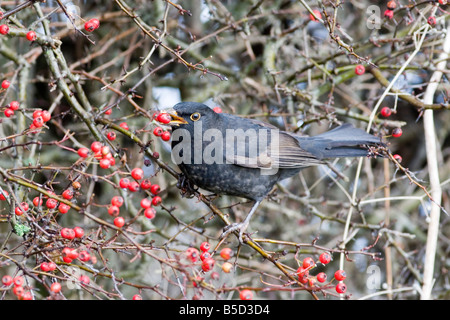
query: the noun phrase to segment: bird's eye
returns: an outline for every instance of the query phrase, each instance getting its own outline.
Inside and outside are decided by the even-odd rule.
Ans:
[[[201,114],[197,112],[196,112],[192,114],[191,113],[190,119],[193,121],[197,121],[201,118]]]

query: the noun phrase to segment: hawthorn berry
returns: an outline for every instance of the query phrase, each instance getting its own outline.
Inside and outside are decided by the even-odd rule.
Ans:
[[[131,171],[131,175],[134,179],[139,180],[141,180],[143,178],[144,174],[143,170],[140,168],[135,168]]]
[[[203,252],[205,252],[209,251],[211,247],[209,243],[207,242],[202,242],[200,246],[200,250]]]
[[[334,275],[335,279],[339,281],[342,281],[346,279],[346,272],[343,270],[337,270]]]
[[[341,282],[337,284],[335,288],[337,293],[340,293],[341,294],[346,292],[347,288],[345,284]]]
[[[69,228],[62,228],[60,232],[61,236],[65,239],[71,240],[75,238],[75,233],[73,229]]]
[[[322,283],[326,281],[327,277],[327,275],[323,272],[319,272],[321,273],[317,274],[316,278],[318,282]]]
[[[142,296],[138,294],[134,294],[136,295],[133,295],[132,300],[142,300]]]
[[[100,25],[100,21],[98,19],[94,18],[90,19],[89,21],[93,24],[94,28],[95,29],[99,28]]]
[[[396,138],[402,136],[402,129],[400,128],[394,128],[392,132],[392,136]]]
[[[387,117],[391,116],[392,112],[392,109],[388,107],[383,107],[380,112],[380,113],[383,117]]]
[[[158,113],[156,120],[161,123],[166,124],[170,123],[171,119],[172,120],[171,116],[167,113],[160,113],[159,115]]]
[[[303,284],[307,283],[309,275],[309,271],[301,266],[301,267],[298,268],[296,274],[297,272],[299,282],[303,283]]]
[[[62,287],[60,283],[59,282],[56,282],[52,283],[52,284],[50,288],[51,291],[55,293],[59,293],[61,291]]]
[[[43,199],[38,196],[37,196],[33,199],[32,203],[33,201],[33,205],[37,207],[42,205],[43,203]]]
[[[159,137],[163,134],[164,130],[160,127],[156,127],[153,131],[153,133],[154,135]]]
[[[439,0],[439,2],[441,5],[445,5],[449,2],[446,0]]]
[[[42,127],[44,124],[44,122],[41,116],[38,117],[32,120],[34,121],[32,122],[35,127],[38,128]]]
[[[17,216],[21,216],[24,212],[28,211],[29,207],[28,203],[24,202],[23,201],[20,205],[15,208],[15,213]]]
[[[49,263],[48,261],[48,265],[49,271],[54,271],[56,268],[56,263],[55,263],[52,261],[50,261]]]
[[[91,145],[91,149],[93,152],[97,152],[101,151],[102,145],[102,143],[98,141],[94,141]]]
[[[150,208],[152,203],[150,199],[146,198],[145,198],[141,200],[140,205],[143,209],[145,209]]]
[[[229,260],[233,255],[234,254],[232,249],[227,247],[228,248],[223,248],[220,252],[220,256],[225,260]]]
[[[128,188],[130,184],[130,180],[127,178],[121,178],[119,182],[119,186],[122,188]]]
[[[65,254],[66,254],[66,255],[69,259],[74,260],[78,258],[79,254],[77,250],[76,249],[66,248],[68,249]]]
[[[32,300],[32,295],[30,291],[27,291],[23,293],[20,299],[23,300]]]
[[[328,264],[331,260],[331,255],[327,252],[323,252],[319,257],[319,261],[324,264]]]
[[[45,272],[51,271],[50,270],[49,266],[47,262],[42,262],[40,266],[40,269]]]
[[[56,208],[57,204],[58,206],[58,201],[52,198],[51,198],[46,201],[46,206],[48,209],[52,209]]]
[[[84,235],[84,229],[78,226],[73,229],[75,233],[75,237],[78,238],[82,238]]]
[[[313,267],[314,267],[315,263],[313,259],[310,257],[306,257],[303,261],[302,265],[304,269],[309,269]]]
[[[389,10],[393,10],[395,9],[397,5],[395,1],[394,0],[390,0],[389,2],[388,0],[387,7]]]
[[[64,203],[61,203],[58,208],[58,210],[61,214],[65,214],[66,213],[70,210],[70,206]]]
[[[1,191],[0,194],[0,200],[4,201],[5,200],[7,199],[5,198],[9,196],[9,193],[5,190],[3,190],[3,194]]]
[[[9,118],[14,115],[14,111],[12,109],[8,108],[4,110],[4,115],[8,118]]]
[[[15,296],[16,295],[19,299],[21,299],[23,295],[25,290],[24,289],[22,286],[16,286],[13,288],[13,292]]]
[[[83,158],[87,158],[89,154],[89,149],[87,148],[83,148],[85,147],[78,149],[77,153],[78,153],[79,156]]]
[[[159,194],[160,190],[160,186],[157,184],[155,184],[150,187],[150,192],[155,195]]]
[[[217,106],[213,108],[213,111],[217,113],[222,113],[222,111],[221,107]]]
[[[107,133],[107,136],[108,140],[113,141],[116,139],[116,133],[112,131],[111,131]]]
[[[10,84],[10,81],[5,79],[5,80],[2,81],[1,87],[4,89],[5,89],[9,88]]]
[[[363,75],[365,72],[365,67],[363,65],[359,64],[355,67],[355,74],[358,75]]]
[[[222,271],[224,271],[226,273],[230,273],[233,267],[233,265],[229,262],[224,262],[222,265]]]
[[[1,34],[5,35],[9,33],[9,27],[7,25],[3,24],[4,25],[0,25],[0,34]]]
[[[156,197],[153,197],[152,201],[152,205],[157,206],[161,204],[162,200],[163,199],[159,196],[154,196]]]
[[[192,261],[190,262],[197,262],[200,256],[200,252],[195,248],[191,247],[187,249],[186,249],[185,253],[187,257]]]
[[[86,285],[90,283],[90,279],[89,277],[85,275],[81,275],[78,280],[79,280],[80,283]]]
[[[201,253],[200,256],[201,261],[204,261],[206,259],[212,258],[211,254],[209,252],[205,251]]]
[[[250,290],[246,289],[241,291],[239,296],[241,300],[252,300],[253,298],[253,292]]]
[[[43,110],[41,116],[44,122],[46,122],[50,120],[51,118],[51,113],[49,111],[45,110]]]
[[[400,155],[396,154],[392,156],[394,157],[393,158],[399,163],[403,162],[402,161],[402,157]]]
[[[125,122],[123,122],[119,124],[120,127],[126,130],[129,130],[129,127],[127,123]]]
[[[128,190],[132,192],[136,192],[139,191],[140,187],[139,183],[135,181],[131,181],[128,187]]]
[[[435,16],[431,16],[427,19],[427,23],[431,26],[435,26],[436,24],[436,18]]]
[[[11,276],[7,275],[6,275],[2,277],[2,281],[3,285],[8,286],[10,286],[13,282],[13,278]]]
[[[150,207],[151,208],[146,208],[144,211],[144,216],[149,219],[153,219],[156,215],[156,210],[154,208]]]
[[[36,33],[33,31],[28,31],[26,35],[26,39],[30,41],[35,41],[37,38]]]
[[[102,169],[108,169],[111,165],[111,163],[109,159],[106,159],[104,158],[100,160],[99,165]]]
[[[86,22],[84,26],[84,29],[89,32],[93,32],[95,29],[95,23],[90,20]]]
[[[73,197],[73,191],[71,189],[67,189],[62,193],[62,197],[67,200],[71,200]]]
[[[119,196],[115,196],[111,199],[111,203],[113,206],[120,207],[123,205],[124,201],[123,197]]]
[[[319,10],[315,9],[314,11],[313,9],[313,12],[317,18],[322,19],[321,12]],[[311,14],[310,13],[309,17],[311,21],[319,21]]]
[[[20,105],[18,101],[11,101],[9,105],[9,108],[14,111],[17,111],[20,107]]]
[[[119,228],[123,227],[125,223],[125,221],[123,217],[116,217],[114,220],[114,225]]]
[[[141,189],[145,190],[150,189],[152,185],[151,186],[151,181],[149,179],[145,179],[141,181],[140,185]]]
[[[169,141],[171,137],[171,133],[168,131],[164,131],[161,136],[161,139],[164,141]]]
[[[215,264],[215,260],[212,258],[205,258],[202,262],[202,266],[201,266],[203,271],[206,272],[212,270]]]
[[[81,261],[86,262],[88,262],[91,258],[90,254],[85,250],[81,251],[80,251],[78,259]]]
[[[387,9],[386,11],[385,9],[384,16],[385,18],[389,19],[389,20],[393,18],[394,14],[394,11],[392,10]]]
[[[24,278],[21,276],[17,276],[13,278],[13,282],[15,286],[23,286],[24,282]]]
[[[108,214],[115,217],[119,215],[120,211],[119,207],[115,206],[116,205],[111,205],[108,209]]]

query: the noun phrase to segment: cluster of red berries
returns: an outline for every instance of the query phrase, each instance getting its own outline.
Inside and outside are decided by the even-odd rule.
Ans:
[[[30,125],[30,130],[33,130],[41,127],[47,122],[51,119],[51,115],[49,111],[45,110],[42,110],[38,109],[33,112],[33,120],[31,124]]]
[[[30,41],[35,41],[37,38],[36,32],[31,30],[26,33],[26,39]],[[8,34],[10,30],[8,25],[4,24],[0,25],[0,34],[4,35]]]
[[[392,114],[392,109],[386,106],[381,109],[380,114],[384,117],[390,117]],[[395,128],[394,128],[391,133],[392,137],[397,138],[401,136],[402,136],[402,129],[399,127]],[[402,157],[400,155],[396,154],[393,156],[399,163],[402,161]]]
[[[98,19],[94,18],[91,19],[85,23],[84,27],[86,31],[91,32],[92,32],[100,26],[100,21]]]
[[[326,273],[322,272],[318,273],[315,277],[308,272],[318,264],[310,257],[303,258],[302,265],[297,269],[296,273],[298,277],[299,282],[303,284],[308,284],[311,286],[313,286],[315,282],[323,283],[327,281],[327,277]],[[344,270],[337,270],[334,274],[334,278],[328,283],[331,283],[334,279],[340,282],[335,286],[336,292],[341,294],[346,292],[346,285],[342,281],[346,279],[346,274]],[[327,252],[323,252],[319,257],[319,262],[325,265],[331,261],[331,255]]]
[[[393,0],[389,0],[387,4],[387,9],[384,13],[384,15],[388,20],[392,19],[394,15],[394,11],[397,6],[396,2]]]
[[[158,126],[154,128],[153,133],[155,136],[159,137],[164,141],[169,141],[171,137],[171,133]],[[153,115],[153,119],[163,124],[168,124],[170,123],[172,119],[170,115],[170,114],[163,112],[159,113],[154,113]]]
[[[26,291],[24,287],[25,279],[21,276],[17,276],[13,278],[8,275],[6,275],[2,277],[2,284],[7,287],[9,287],[13,284],[13,293],[18,299],[23,300],[32,300],[32,295],[30,291]]]
[[[93,153],[95,159],[99,160],[99,166],[104,169],[107,169],[115,165],[116,162],[114,157],[111,152],[109,146],[104,146],[101,142],[97,141],[94,141],[91,145],[91,146],[90,150],[87,148],[83,147],[78,149],[77,154],[82,158],[86,158],[90,155],[90,151],[94,152]]]
[[[18,110],[20,106],[20,105],[18,101],[12,101],[5,107],[4,114],[7,118],[9,118],[14,115],[14,112]]]
[[[91,257],[90,253],[86,250],[84,250],[78,251],[77,249],[66,247],[64,247],[62,251],[62,255],[63,261],[67,263],[71,263],[72,261],[77,259],[83,262],[87,262],[91,260],[93,261],[91,262],[96,262],[96,261],[95,257]],[[46,263],[45,262],[41,264],[41,268],[44,272],[46,270],[42,269],[42,264]]]
[[[33,205],[36,207],[43,205],[43,200],[46,199],[45,205],[49,210],[54,209],[58,206],[58,211],[62,214],[63,214],[67,213],[70,209],[70,205],[69,205],[65,203],[60,203],[55,199],[47,196],[39,197],[41,196],[36,196],[33,200]],[[71,200],[74,196],[74,192],[72,188],[71,188],[64,190],[61,196],[65,199],[67,200]],[[55,195],[55,193],[51,191],[50,193],[54,195]]]

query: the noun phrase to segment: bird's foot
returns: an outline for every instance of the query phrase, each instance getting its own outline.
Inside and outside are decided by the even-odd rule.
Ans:
[[[198,189],[194,187],[194,186],[188,178],[182,173],[181,174],[180,172],[178,181],[177,186],[181,191],[182,198],[183,197],[192,198],[195,194],[195,193]]]
[[[238,238],[240,243],[244,243],[243,238],[244,233],[248,227],[249,223],[246,221],[245,221],[241,223],[234,223],[224,227],[222,235],[221,234],[220,239],[222,239],[226,237],[231,233],[237,231],[239,231],[239,236]]]

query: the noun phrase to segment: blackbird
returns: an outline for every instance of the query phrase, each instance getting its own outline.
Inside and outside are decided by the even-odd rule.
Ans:
[[[313,137],[303,136],[280,130],[276,127],[258,120],[244,118],[230,114],[216,112],[204,104],[193,102],[180,102],[166,112],[171,116],[169,124],[172,128],[172,160],[177,164],[185,178],[196,186],[219,195],[223,194],[241,197],[255,201],[244,222],[231,224],[224,232],[222,238],[231,232],[239,230],[239,239],[242,243],[243,236],[251,218],[260,203],[269,193],[277,182],[297,174],[303,168],[326,163],[324,159],[346,157],[362,157],[371,155],[370,147],[384,146],[380,138],[347,124]]]

